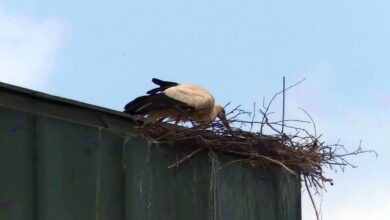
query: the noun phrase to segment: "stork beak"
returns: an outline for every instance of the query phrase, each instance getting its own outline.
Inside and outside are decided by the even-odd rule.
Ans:
[[[219,118],[227,129],[231,131],[232,130],[226,117],[224,113],[222,112],[221,111],[218,115]]]

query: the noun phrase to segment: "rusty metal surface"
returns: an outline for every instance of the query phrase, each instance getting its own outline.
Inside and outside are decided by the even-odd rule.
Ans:
[[[128,220],[140,219],[159,220],[236,220],[240,219],[257,220],[301,220],[300,183],[296,178],[276,167],[257,168],[241,163],[236,163],[217,170],[215,161],[206,153],[198,155],[177,168],[170,169],[166,168],[183,154],[183,146],[162,146],[148,144],[146,140],[131,133],[131,127],[135,124],[130,118],[102,109],[86,106],[80,106],[67,100],[63,102],[58,97],[54,102],[43,95],[35,96],[27,91],[15,91],[8,87],[0,86],[0,219],[15,220]],[[225,162],[231,158],[220,156],[221,163]],[[107,123],[100,121],[102,115]]]

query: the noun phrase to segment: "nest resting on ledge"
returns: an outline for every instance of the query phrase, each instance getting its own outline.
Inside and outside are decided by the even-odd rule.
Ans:
[[[204,151],[209,151],[217,154],[225,154],[237,156],[237,160],[231,161],[230,163],[242,161],[247,162],[254,166],[261,166],[268,162],[281,167],[293,175],[300,177],[308,187],[314,188],[317,192],[325,187],[326,182],[333,185],[333,180],[324,176],[324,168],[344,170],[346,166],[354,166],[346,160],[347,156],[360,154],[366,152],[359,147],[354,151],[349,153],[339,154],[338,152],[342,145],[338,144],[329,145],[319,140],[319,138],[304,131],[304,135],[300,135],[301,131],[294,135],[281,134],[275,135],[264,135],[260,133],[243,131],[237,128],[233,128],[233,130],[226,130],[220,121],[216,121],[211,124],[194,125],[192,128],[171,125],[166,123],[150,123],[137,127],[137,132],[147,138],[150,142],[157,143],[181,143],[185,146],[192,146],[194,150],[167,168],[173,168],[186,161],[198,153]],[[240,121],[234,120],[235,124]]]
[[[349,166],[354,168],[356,167],[347,160],[348,156],[356,155],[369,152],[376,154],[374,150],[363,150],[360,144],[353,152],[348,152],[340,143],[328,144],[321,140],[321,135],[317,136],[316,126],[311,116],[304,109],[300,109],[309,117],[310,121],[298,120],[284,120],[285,113],[284,98],[285,92],[306,80],[304,79],[275,94],[267,104],[264,97],[262,106],[258,108],[254,102],[252,113],[242,110],[237,106],[225,116],[234,115],[228,119],[232,130],[226,130],[221,121],[216,121],[210,124],[196,124],[192,122],[192,127],[181,127],[166,123],[146,123],[136,128],[136,132],[147,138],[151,143],[175,143],[184,146],[189,146],[193,147],[191,152],[168,167],[173,168],[190,159],[199,152],[208,151],[213,155],[224,154],[232,155],[237,158],[224,165],[225,166],[235,162],[247,162],[254,166],[264,166],[270,163],[279,166],[298,178],[303,182],[310,198],[318,220],[320,219],[320,215],[315,203],[312,193],[310,189],[314,190],[316,195],[321,195],[327,183],[333,185],[333,180],[325,175],[325,169],[344,171],[345,167]],[[274,100],[283,93],[283,116],[282,121],[271,122],[270,116],[273,112],[269,111]],[[298,126],[286,125],[289,123],[308,123],[313,125],[314,132],[310,132],[304,128]],[[251,121],[245,121],[237,119],[244,114],[252,115]],[[251,125],[249,131],[244,131],[240,128],[247,125]],[[255,121],[256,113],[260,113],[261,121]],[[252,132],[252,127],[259,127],[259,132]],[[272,132],[265,133],[267,129]]]

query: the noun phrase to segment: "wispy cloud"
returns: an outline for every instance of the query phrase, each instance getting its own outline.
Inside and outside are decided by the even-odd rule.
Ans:
[[[370,189],[361,190],[358,195],[350,196],[346,197],[344,200],[343,206],[327,214],[324,219],[341,220],[351,219],[356,220],[390,220],[389,211],[390,205],[389,207],[388,199],[390,195],[390,190],[378,190],[374,188]]]
[[[389,101],[387,96],[377,96],[378,100],[383,100],[381,105],[370,105],[363,97],[361,102],[352,103],[349,98],[341,99],[336,99],[328,94],[333,82],[338,79],[336,75],[325,71],[320,71],[328,74],[319,74],[314,71],[306,76],[307,80],[304,84],[292,90],[288,99],[289,113],[289,118],[304,119],[305,115],[301,111],[293,109],[303,108],[307,110],[315,120],[318,133],[325,135],[321,138],[329,143],[336,143],[339,139],[350,152],[358,147],[361,139],[365,148],[376,150],[380,154],[377,160],[373,154],[348,158],[352,163],[359,166],[357,170],[347,169],[345,173],[335,173],[327,169],[327,175],[335,180],[335,186],[328,186],[328,192],[324,193],[322,207],[323,219],[341,220],[348,219],[359,220],[363,219],[378,220],[390,220],[387,212],[389,208],[387,200],[389,193],[390,176],[388,172],[388,160],[390,153],[386,139],[390,126],[390,119],[388,115]],[[314,220],[315,216],[308,196],[304,193],[303,200],[303,219]],[[352,91],[360,88],[348,88]],[[365,96],[371,96],[368,92]],[[312,126],[306,127],[311,130]]]
[[[384,109],[388,112],[390,109],[390,96],[387,96],[383,98],[383,103]]]
[[[63,43],[66,26],[64,22],[58,19],[53,18],[41,19],[36,20],[26,15],[11,15],[6,13],[0,6],[0,81],[3,82],[26,87],[36,89],[41,89],[45,90],[50,72],[54,65],[57,53]]]

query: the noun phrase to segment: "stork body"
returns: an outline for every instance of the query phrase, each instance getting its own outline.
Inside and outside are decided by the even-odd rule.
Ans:
[[[214,121],[218,116],[227,128],[230,128],[225,116],[225,112],[222,106],[215,104],[215,100],[212,94],[206,89],[196,85],[184,83],[185,84],[180,84],[173,82],[163,81],[155,78],[151,80],[160,87],[151,90],[147,92],[147,95],[136,98],[125,106],[125,112],[134,115],[147,115],[149,119],[154,121],[161,120],[168,118],[175,120],[177,123],[181,121],[210,122]]]

